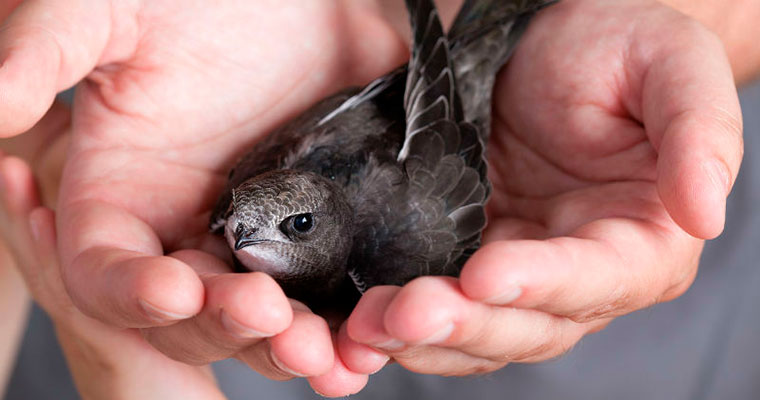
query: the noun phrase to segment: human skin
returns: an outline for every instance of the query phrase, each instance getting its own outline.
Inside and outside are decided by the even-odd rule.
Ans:
[[[63,150],[65,146],[65,137],[59,135],[68,124],[68,110],[59,105],[47,113],[46,118],[25,134],[11,139],[0,140],[0,171],[2,167],[2,160],[8,156],[13,155],[37,166],[37,174],[42,178],[40,187],[47,204],[54,204],[63,158]],[[3,323],[0,332],[0,388],[4,388],[11,371],[17,348],[20,342],[29,308],[29,297],[24,285],[24,280],[17,267],[17,258],[21,255],[0,239],[0,315],[3,315]],[[3,234],[11,234],[8,218],[0,218],[0,223],[5,229]],[[0,194],[5,195],[9,189],[4,179],[0,175]]]
[[[756,39],[760,31],[757,21],[760,20],[760,3],[753,0],[734,0],[729,3],[719,0],[661,0],[661,2],[672,7],[704,24],[720,38],[724,45],[732,67],[737,83],[742,84],[758,76],[760,72],[760,47],[756,45]]]
[[[33,297],[54,322],[55,330],[79,392],[83,399],[186,399],[191,398],[208,400],[224,398],[209,368],[192,366],[169,359],[146,343],[137,330],[126,330],[107,325],[83,315],[71,302],[61,280],[59,258],[56,249],[56,238],[53,212],[41,205],[37,182],[28,164],[20,157],[0,155],[0,181],[4,185],[0,197],[0,244],[9,252],[4,254],[9,262],[6,266],[20,273]],[[8,299],[9,292],[3,292],[3,300]],[[38,168],[35,172],[40,176],[44,171]],[[58,174],[48,177],[54,182]],[[58,107],[49,115],[64,109]],[[24,284],[16,287],[23,290]],[[17,307],[23,311],[27,307]]]
[[[170,357],[196,365],[235,356],[271,379],[324,375],[340,383],[341,394],[351,393],[366,384],[366,374],[349,373],[336,358],[327,322],[288,300],[273,280],[262,274],[229,274],[222,260],[208,252],[186,249],[207,248],[226,257],[224,246],[206,233],[207,212],[222,186],[231,162],[260,136],[316,100],[346,85],[364,83],[403,62],[406,49],[372,2],[312,2],[272,3],[228,2],[210,10],[206,3],[73,1],[65,3],[23,2],[6,20],[0,35],[2,63],[0,81],[11,102],[3,103],[0,128],[6,135],[26,128],[57,91],[87,75],[77,92],[72,113],[72,135],[58,208],[63,277],[74,303],[89,315],[118,327],[141,328],[144,337]],[[366,357],[387,360],[385,356],[366,348]],[[16,4],[3,2],[3,17]],[[216,32],[224,36],[209,38],[204,32]]]
[[[28,312],[28,296],[24,288],[23,281],[15,268],[11,253],[4,244],[0,241],[0,294],[0,315],[4,316],[3,327],[0,331],[0,395],[3,395],[6,384],[10,376],[21,337]]]
[[[529,30],[497,87],[491,166],[494,188],[486,245],[465,268],[461,280],[425,277],[403,288],[383,287],[370,290],[337,337],[337,359],[324,321],[305,312],[295,313],[271,280],[200,273],[224,254],[205,235],[206,214],[234,157],[276,125],[323,96],[348,84],[365,82],[402,62],[407,49],[382,10],[365,1],[316,7],[310,2],[264,17],[252,9],[209,10],[191,3],[178,12],[169,3],[103,2],[79,9],[67,3],[65,16],[42,30],[33,29],[45,6],[54,16],[65,6],[29,1],[8,22],[0,37],[5,63],[0,71],[0,82],[14,101],[0,110],[0,128],[6,135],[23,129],[45,109],[46,97],[26,93],[50,94],[88,75],[75,100],[73,134],[60,203],[59,225],[65,282],[75,304],[89,315],[118,326],[142,328],[150,342],[175,359],[198,364],[234,355],[271,378],[294,376],[272,362],[270,349],[288,370],[314,377],[309,380],[321,394],[342,395],[357,389],[387,358],[368,347],[394,347],[385,352],[412,370],[450,375],[493,370],[510,361],[539,361],[565,351],[586,333],[602,328],[612,317],[677,296],[687,288],[696,271],[703,238],[715,237],[723,227],[725,198],[737,172],[742,150],[740,114],[730,71],[720,43],[702,27],[654,2],[569,0],[543,11]],[[229,337],[218,316],[221,307],[257,333],[244,339]],[[273,313],[249,319],[245,310],[258,309],[267,301]],[[224,25],[215,41],[200,34],[215,23]],[[93,17],[94,33],[67,29]],[[173,259],[162,255],[188,246],[206,249],[207,253],[185,250]],[[241,299],[238,293],[267,293],[266,299]],[[310,352],[303,352],[303,338],[314,329],[322,334],[308,334]],[[153,315],[140,306],[138,299],[153,306]],[[662,44],[663,35],[677,39]]]
[[[489,205],[489,221],[484,246],[468,261],[458,279],[425,276],[403,287],[376,287],[366,292],[347,323],[347,336],[354,341],[379,348],[409,369],[424,373],[456,375],[493,371],[511,362],[541,362],[566,352],[585,335],[603,328],[615,317],[677,297],[688,288],[696,274],[704,239],[716,237],[723,228],[726,199],[742,158],[741,116],[729,63],[716,36],[692,20],[654,1],[564,1],[543,11],[527,31],[512,60],[500,76],[495,91],[493,135],[489,147],[490,172],[494,189]],[[342,357],[352,369],[350,354]]]

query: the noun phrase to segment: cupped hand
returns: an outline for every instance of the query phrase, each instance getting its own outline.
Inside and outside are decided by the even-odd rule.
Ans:
[[[422,277],[403,287],[375,287],[366,293],[347,322],[341,353],[349,368],[360,371],[368,367],[352,355],[353,349],[368,346],[380,349],[413,371],[446,375],[493,371],[509,362],[537,362],[563,354],[588,333],[604,328],[614,317],[675,298],[687,290],[695,276],[704,239],[716,237],[723,228],[726,198],[737,174],[743,153],[741,113],[731,71],[720,41],[698,23],[654,1],[565,0],[539,13],[497,82],[489,160],[494,190],[489,205],[489,224],[483,246],[466,264],[459,278]]]
[[[62,278],[73,303],[88,316],[115,326],[141,329],[150,343],[174,359],[198,365],[234,355],[269,377],[324,376],[311,384],[323,394],[344,395],[356,391],[366,383],[366,375],[348,372],[335,354],[327,323],[299,305],[294,308],[273,280],[261,274],[231,275],[223,259],[229,254],[224,244],[207,234],[208,212],[222,188],[229,166],[266,132],[329,93],[347,85],[367,82],[403,62],[407,48],[386,20],[380,7],[371,0],[224,2],[71,0],[55,2],[31,0],[2,2],[0,16],[5,21],[0,31],[0,91],[5,99],[0,106],[0,135],[8,136],[26,129],[44,114],[56,92],[79,81],[72,114],[72,134],[58,205],[58,246],[62,259]]]
[[[225,398],[219,389],[209,367],[195,367],[169,359],[145,342],[137,330],[115,328],[85,316],[73,305],[63,285],[57,251],[54,215],[50,209],[42,206],[38,192],[39,182],[56,180],[57,174],[48,175],[44,169],[37,169],[35,173],[48,179],[37,181],[27,163],[17,156],[0,155],[0,180],[2,187],[0,194],[0,239],[12,253],[13,259],[33,297],[52,319],[74,379],[82,397],[97,399],[128,398],[155,399],[186,399],[190,397],[209,400]],[[61,120],[58,111],[64,111],[64,106],[57,106],[41,124],[35,128],[33,134],[56,138],[60,137],[46,129],[52,119]],[[39,159],[39,165],[45,165],[58,157],[57,151],[46,153],[45,159]],[[7,142],[2,145],[8,151]]]

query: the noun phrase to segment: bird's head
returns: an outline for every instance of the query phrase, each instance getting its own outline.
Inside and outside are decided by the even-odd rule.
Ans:
[[[309,172],[289,170],[275,170],[251,178],[234,189],[230,213],[225,226],[225,236],[237,259],[249,270],[267,272],[287,288],[289,282],[296,286],[318,286],[325,290],[329,290],[345,278],[347,260],[352,244],[352,210],[341,189],[326,178]]]

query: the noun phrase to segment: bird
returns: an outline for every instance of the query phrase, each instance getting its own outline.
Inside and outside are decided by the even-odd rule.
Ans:
[[[435,4],[430,0],[406,0],[413,37],[409,62],[361,88],[349,88],[322,100],[260,141],[236,163],[211,215],[209,230],[224,237],[231,250],[237,271],[263,271],[275,279],[287,295],[316,310],[350,310],[366,290],[376,285],[402,285],[422,275],[457,275],[468,258],[478,249],[486,222],[485,205],[490,193],[486,159],[486,145],[490,130],[492,90],[497,72],[507,61],[533,16],[556,0],[465,0],[449,31],[445,34]]]

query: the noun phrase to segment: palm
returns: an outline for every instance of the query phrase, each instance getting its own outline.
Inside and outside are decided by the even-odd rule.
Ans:
[[[534,19],[496,83],[493,111],[493,130],[489,146],[489,173],[493,186],[484,246],[472,255],[456,280],[423,276],[402,287],[374,287],[365,293],[347,323],[347,333],[354,341],[382,347],[401,364],[420,373],[463,374],[500,368],[507,362],[536,362],[552,358],[567,351],[585,335],[603,328],[613,318],[678,296],[688,288],[695,273],[704,238],[715,237],[722,228],[726,196],[741,159],[741,124],[738,104],[728,64],[718,40],[694,22],[652,0],[577,0],[563,1],[544,10]]]
[[[59,104],[50,110],[43,121],[26,134],[2,143],[4,149],[20,153],[24,158],[35,160],[37,182],[28,164],[0,155],[0,161],[9,161],[2,170],[3,178],[15,176],[14,185],[4,190],[0,204],[0,243],[6,242],[15,255],[13,259],[35,301],[45,310],[55,323],[56,332],[72,368],[73,376],[81,392],[92,397],[112,397],[113,376],[129,376],[140,384],[126,387],[127,395],[135,391],[162,393],[171,396],[182,396],[189,390],[211,399],[222,398],[208,367],[191,366],[168,359],[145,342],[137,331],[114,328],[84,315],[73,305],[62,284],[53,230],[52,212],[44,211],[44,217],[36,232],[45,232],[33,240],[28,219],[34,209],[40,217],[40,198],[34,187],[51,198],[56,198],[64,147],[50,142],[61,143],[66,141],[68,126],[68,109]],[[137,359],[146,366],[147,374],[130,370]],[[108,366],[109,373],[103,373],[104,365]],[[178,394],[173,387],[182,387]],[[82,349],[86,349],[87,357],[83,356]]]
[[[145,32],[133,54],[125,61],[94,72],[78,92],[75,106],[74,150],[70,158],[62,205],[85,199],[105,201],[125,208],[147,222],[158,234],[164,246],[171,249],[182,245],[182,240],[205,231],[206,219],[203,213],[211,207],[233,161],[263,134],[285,119],[327,94],[343,86],[364,81],[393,67],[400,54],[376,54],[377,60],[362,60],[373,67],[357,70],[360,65],[341,53],[355,52],[351,26],[371,26],[379,24],[369,12],[352,11],[350,16],[336,4],[300,1],[292,6],[226,2],[213,8],[202,4],[188,6],[174,2],[149,2],[138,30]],[[385,43],[394,41],[391,31],[379,26],[372,42]]]
[[[475,253],[457,281],[424,277],[402,288],[380,287],[368,291],[337,340],[343,364],[336,362],[331,373],[310,380],[320,393],[346,394],[363,385],[361,378],[347,381],[345,367],[370,374],[386,361],[385,356],[357,343],[424,342],[443,346],[389,352],[394,358],[423,372],[447,374],[495,369],[507,359],[534,361],[553,357],[611,318],[682,293],[695,271],[701,243],[683,231],[704,239],[716,236],[722,227],[725,198],[741,159],[741,125],[733,82],[720,43],[704,29],[653,0],[566,0],[541,12],[497,87],[494,134],[490,150],[494,193],[487,239],[551,238],[537,241],[500,241]],[[243,359],[254,367],[273,364],[275,355],[287,368],[269,368],[267,376],[321,375],[333,360],[328,328],[303,311],[297,317],[277,285],[253,274],[211,277],[201,264],[221,264],[204,253],[175,253],[175,260],[160,256],[173,249],[189,246],[206,231],[206,215],[233,159],[270,129],[338,87],[370,80],[403,61],[403,45],[378,14],[380,2],[369,0],[225,2],[211,7],[193,2],[23,2],[0,34],[12,50],[0,69],[0,76],[22,77],[2,82],[23,101],[4,104],[0,136],[27,129],[41,114],[55,92],[90,74],[77,94],[73,141],[59,209],[64,280],[75,304],[88,314],[111,324],[164,330],[163,352],[194,363],[229,356],[229,348],[243,349]],[[231,335],[218,311],[225,310],[271,340]],[[2,20],[19,2],[0,5]],[[441,343],[440,334],[453,325],[456,331]],[[53,15],[64,17],[44,30]]]
[[[150,342],[171,357],[191,363],[203,363],[236,355],[267,376],[282,379],[293,375],[288,369],[307,376],[323,375],[342,364],[332,364],[333,349],[326,324],[296,307],[292,310],[275,283],[255,276],[209,278],[209,271],[220,274],[219,261],[194,251],[172,261],[160,256],[185,248],[219,249],[221,239],[206,247],[208,213],[222,190],[231,164],[264,134],[326,95],[348,85],[364,83],[402,63],[406,49],[371,1],[297,1],[290,2],[226,2],[210,7],[205,3],[147,2],[134,22],[139,36],[126,35],[111,43],[110,55],[133,49],[124,59],[95,70],[79,88],[75,97],[73,134],[60,196],[61,253],[64,261],[64,279],[75,303],[90,316],[121,326],[151,328],[143,332]],[[312,384],[322,392],[344,394],[367,379],[336,383],[329,378]],[[235,336],[219,318],[222,309],[234,320],[247,322],[243,337]],[[159,325],[136,299],[167,311]],[[92,287],[128,311],[126,315],[97,300]],[[274,355],[289,368],[270,368]],[[128,269],[117,264],[126,257],[135,261]],[[120,275],[115,286],[109,273]],[[259,339],[277,334],[270,342]],[[250,312],[258,308],[264,316]],[[215,254],[228,254],[225,248]],[[92,267],[112,263],[105,268]]]
[[[651,247],[663,239],[683,239],[686,235],[670,217],[661,200],[657,188],[656,128],[645,125],[641,105],[642,87],[641,74],[620,49],[635,47],[632,26],[640,23],[625,18],[625,14],[613,10],[602,33],[598,27],[584,29],[585,22],[570,5],[560,4],[538,19],[500,80],[497,90],[490,161],[494,192],[489,211],[494,219],[487,239],[512,238],[546,238],[566,235],[605,241],[613,247],[624,246],[618,235],[626,232],[626,238]]]

